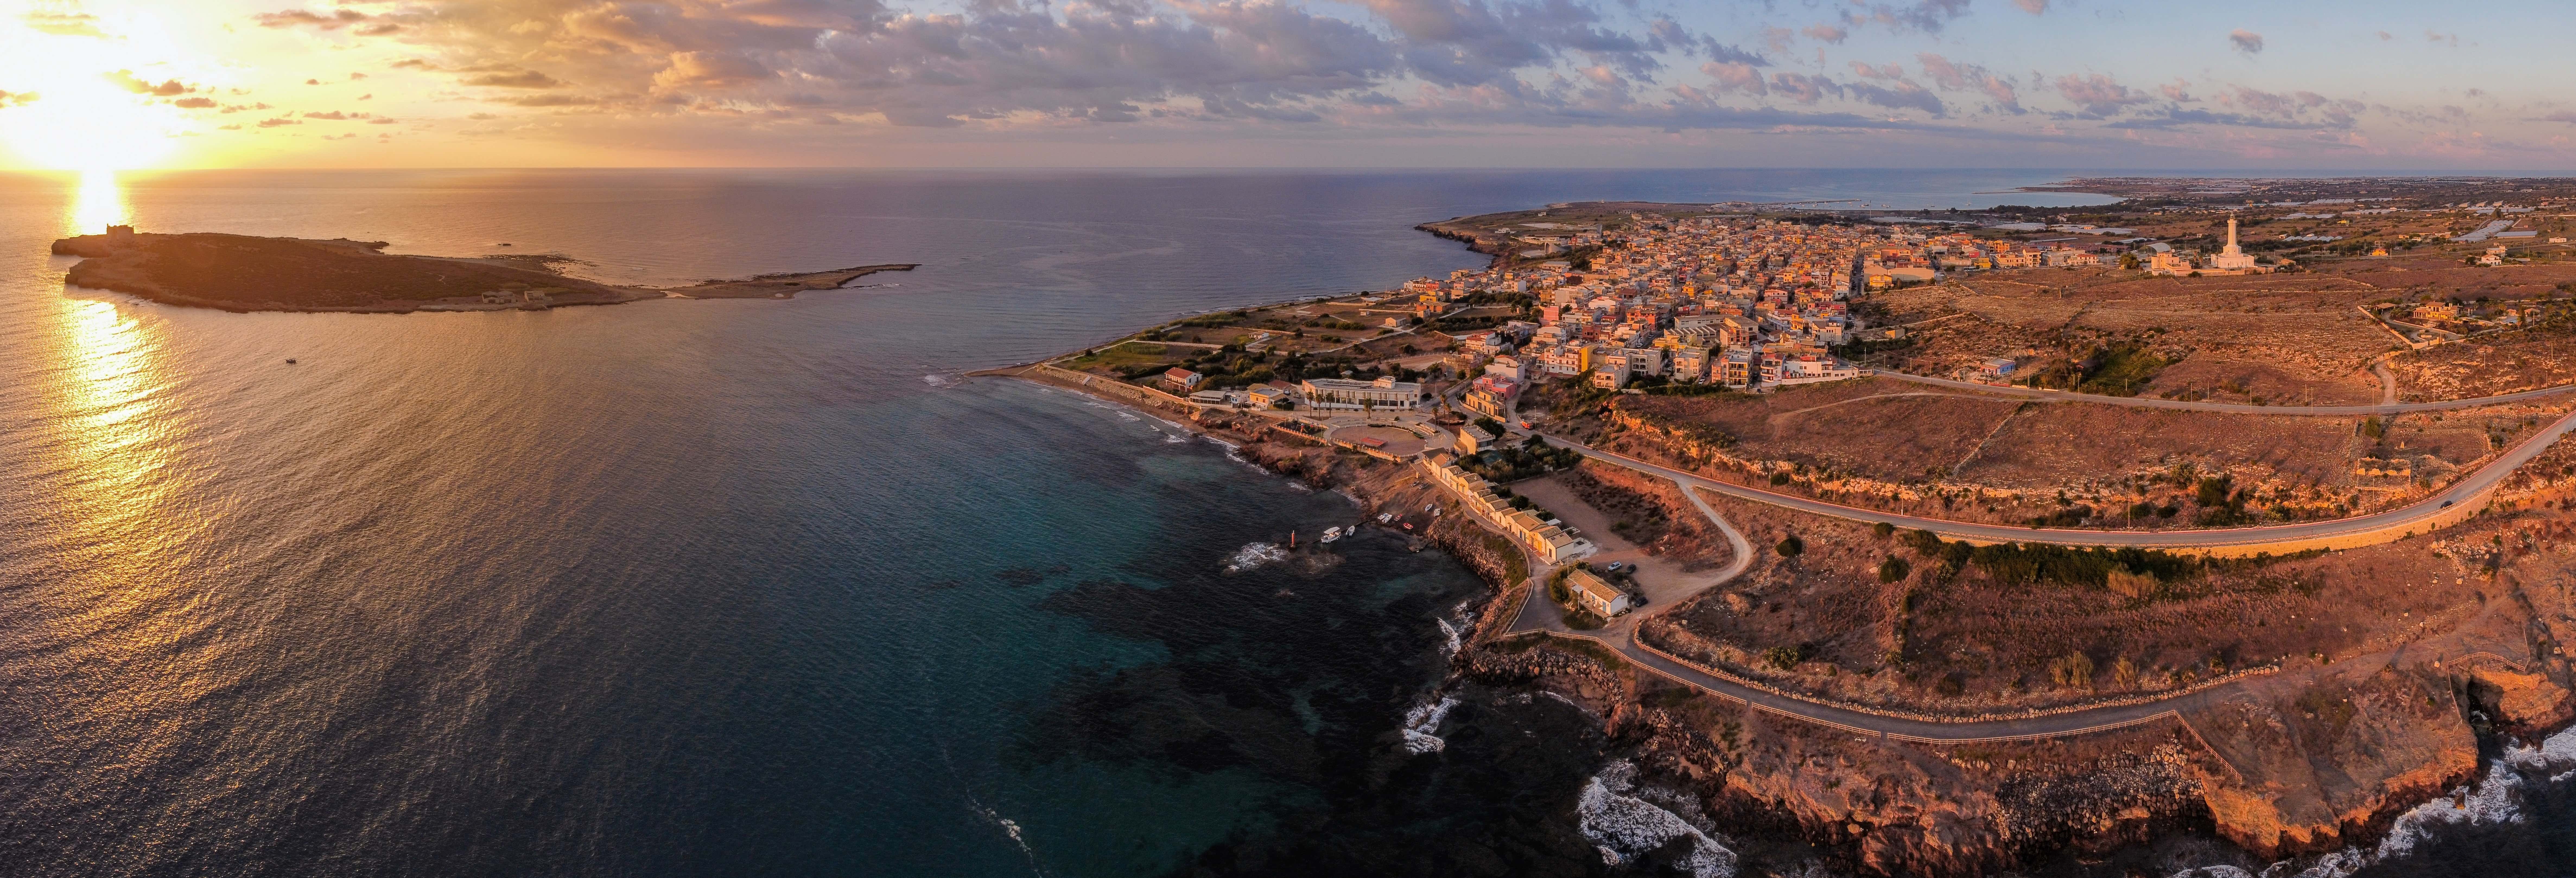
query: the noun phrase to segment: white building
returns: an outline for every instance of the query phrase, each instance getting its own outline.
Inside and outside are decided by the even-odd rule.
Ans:
[[[2221,253],[2209,259],[2209,267],[2215,270],[2237,272],[2252,272],[2256,266],[2255,257],[2243,253],[2237,242],[2237,221],[2232,215],[2228,221],[2228,240]]]
[[[1399,382],[1390,377],[1381,377],[1373,381],[1362,381],[1343,379],[1307,379],[1301,383],[1300,390],[1306,407],[1333,410],[1412,410],[1421,406],[1421,384],[1412,382]]]

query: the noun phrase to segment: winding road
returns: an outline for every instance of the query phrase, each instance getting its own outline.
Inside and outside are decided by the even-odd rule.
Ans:
[[[2393,401],[2364,405],[2295,406],[2185,401],[2143,397],[2124,397],[1984,384],[1881,370],[1866,374],[1889,380],[1951,388],[2001,396],[2061,402],[2075,402],[2134,407],[2247,414],[2345,416],[2444,411],[2536,400],[2576,392],[2576,385],[2565,385],[2486,397],[2411,403],[2396,403],[2393,376],[2383,377],[2383,399]]]
[[[1544,632],[1549,635],[1593,642],[1612,650],[1640,668],[1705,693],[1755,709],[1879,739],[1941,744],[1961,744],[2081,735],[2181,717],[2181,712],[2223,698],[2236,687],[2224,683],[2167,698],[2003,719],[1946,721],[1884,715],[1765,689],[1694,666],[1644,644],[1635,633],[1646,620],[1684,604],[1688,598],[1736,579],[1751,567],[1756,552],[1745,537],[1685,483],[1684,493],[1728,540],[1732,551],[1729,564],[1703,583],[1670,596],[1659,596],[1651,609],[1618,617],[1594,632],[1568,629],[1557,606],[1543,591],[1550,572],[1539,567],[1526,586],[1533,591],[1508,633]]]
[[[1648,620],[1743,574],[1752,564],[1755,548],[1693,488],[1838,518],[1920,528],[1967,539],[2149,548],[2213,548],[2365,533],[2427,521],[2460,502],[2479,502],[2508,476],[2576,427],[2576,412],[2569,413],[2442,493],[2399,510],[2333,521],[2234,529],[2169,531],[2158,533],[2019,528],[1893,515],[1721,482],[1545,434],[1544,440],[1589,456],[1671,479],[1728,540],[1733,554],[1728,566],[1703,583],[1671,595],[1655,595],[1653,608],[1614,619],[1597,631],[1574,631],[1564,624],[1560,608],[1543,593],[1549,571],[1532,560],[1531,594],[1509,632],[1534,632],[1589,641],[1612,650],[1643,670],[1746,707],[1879,739],[1938,744],[1959,744],[2061,737],[2113,730],[2168,719],[2184,722],[2183,713],[2233,696],[2241,684],[2231,681],[2163,698],[1999,719],[1954,721],[1885,715],[1763,688],[1683,661],[1643,643],[1635,632]],[[2465,408],[2566,393],[2576,387],[2562,387],[2498,397],[2408,406],[2265,407],[2114,398],[2026,390],[2019,394],[2054,400],[2265,413],[2352,414]],[[1992,391],[1996,388],[1908,376],[1908,380]]]

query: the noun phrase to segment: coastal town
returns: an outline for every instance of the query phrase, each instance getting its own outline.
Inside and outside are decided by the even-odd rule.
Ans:
[[[1830,826],[1893,864],[2014,851],[2005,822],[2102,828],[2186,817],[2265,857],[2350,839],[2349,815],[2395,806],[2432,777],[2464,777],[2481,737],[2558,727],[2576,715],[2569,594],[2509,586],[2576,548],[2576,456],[2555,441],[2576,426],[2576,292],[2562,209],[2576,192],[2477,202],[2320,197],[2251,202],[2239,190],[2096,209],[1871,214],[1739,205],[1573,204],[1423,224],[1492,257],[1489,265],[1361,293],[1191,315],[1009,374],[1182,417],[1273,470],[1348,493],[1409,541],[1446,547],[1498,585],[1460,662],[1508,677],[1545,655],[1707,701],[1639,747],[1681,760],[1784,758],[1777,743],[1718,747],[1682,731],[1694,723],[1856,731],[1954,762],[1963,743],[2017,754],[2014,768],[1915,780],[1882,807],[1785,791],[1748,794],[1810,826]],[[2406,757],[2331,746],[2347,780],[2260,793],[2304,759],[2264,728],[2314,724],[2319,701],[2395,698],[2439,708],[2378,714],[2367,734],[2414,741]],[[1998,811],[1946,842],[1892,814],[2109,767],[2133,778],[2074,815]],[[1895,772],[1887,745],[1816,745],[1844,764]],[[1579,674],[1551,684],[1607,713],[1621,708]],[[2397,678],[2375,670],[2392,648],[2415,656]]]

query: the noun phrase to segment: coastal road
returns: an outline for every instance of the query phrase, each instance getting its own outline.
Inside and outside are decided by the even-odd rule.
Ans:
[[[2141,397],[2124,397],[1990,385],[1880,370],[1869,373],[1875,377],[2016,398],[2162,409],[2272,415],[2340,415],[2344,416],[2442,411],[2537,400],[2576,392],[2576,384],[2492,396],[2455,400],[2409,403],[2385,402],[2367,405],[2300,406],[2197,402]],[[2394,376],[2385,376],[2383,388],[2384,398],[2394,399]]]
[[[1743,704],[1749,708],[1879,739],[1938,744],[1959,744],[2071,736],[2117,729],[2181,716],[2180,712],[2222,699],[2237,687],[2225,683],[2162,699],[2082,708],[2056,713],[1991,720],[1936,720],[1884,715],[1769,690],[1695,667],[1641,643],[1636,630],[1655,615],[1677,608],[1693,596],[1732,581],[1751,567],[1756,551],[1749,541],[1686,483],[1678,480],[1690,500],[1728,539],[1733,556],[1728,565],[1706,581],[1674,596],[1657,596],[1651,609],[1619,617],[1595,631],[1574,631],[1563,624],[1561,611],[1544,591],[1548,573],[1539,567],[1526,586],[1532,590],[1509,633],[1544,632],[1552,636],[1590,641],[1612,650],[1642,669],[1725,700]]]
[[[2343,536],[2386,530],[2430,520],[2451,506],[2475,501],[2572,430],[2576,430],[2576,412],[2571,412],[2447,489],[2409,506],[2376,514],[2326,521],[2241,528],[2161,531],[2109,531],[2020,527],[1959,522],[1875,511],[1718,481],[1558,437],[1541,434],[1550,444],[1573,449],[1584,455],[1669,478],[1686,487],[1701,488],[1733,497],[1836,518],[1935,531],[1956,538],[1990,542],[2014,542],[2085,546],[2185,549],[2242,547]]]

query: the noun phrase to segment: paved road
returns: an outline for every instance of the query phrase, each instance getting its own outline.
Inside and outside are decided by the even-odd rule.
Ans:
[[[1551,444],[1574,449],[1589,456],[1670,478],[1683,485],[1811,513],[1864,522],[1887,522],[1898,527],[1931,530],[1958,538],[1986,541],[2147,548],[2219,548],[2316,539],[2377,531],[2428,520],[2455,504],[2480,502],[2484,494],[2571,430],[2576,430],[2576,412],[2571,412],[2472,474],[2443,491],[2407,507],[2371,515],[2327,521],[2228,529],[2147,531],[2108,531],[2021,527],[1967,523],[1875,511],[1722,482],[1557,437],[1545,436]]]
[[[1760,689],[1692,667],[1642,645],[1635,634],[1638,627],[1655,615],[1681,606],[1690,597],[1733,580],[1749,569],[1755,556],[1753,545],[1696,492],[1683,492],[1725,534],[1733,551],[1730,564],[1697,588],[1644,611],[1620,617],[1596,631],[1574,631],[1564,626],[1558,606],[1544,593],[1547,571],[1542,569],[1527,582],[1532,592],[1511,632],[1544,631],[1556,636],[1589,640],[1610,649],[1647,671],[1747,707],[1868,736],[1925,743],[1954,744],[2067,736],[2110,730],[2164,719],[2224,697],[2237,687],[2229,685],[2216,686],[2167,699],[2022,718],[1980,721],[1941,721],[1884,716]]]
[[[2121,397],[2016,387],[2005,387],[1880,370],[1870,373],[1877,377],[1898,381],[1967,390],[2003,396],[2063,402],[2077,402],[2164,409],[2276,415],[2356,415],[2389,414],[2452,410],[2541,399],[2576,392],[2576,384],[2479,398],[2430,402],[2316,406],[2258,405],[2235,403],[2192,402],[2144,397]]]

